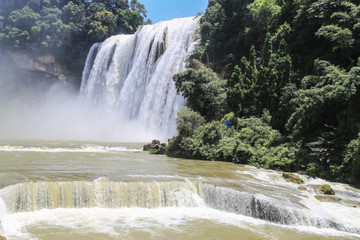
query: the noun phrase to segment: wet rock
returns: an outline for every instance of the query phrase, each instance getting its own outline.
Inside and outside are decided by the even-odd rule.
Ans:
[[[165,154],[166,150],[166,144],[164,143],[160,143],[160,141],[158,140],[153,140],[152,142],[143,146],[143,151],[149,151],[149,153],[154,154]]]
[[[284,172],[282,175],[285,180],[289,182],[300,184],[304,182],[303,181],[298,175],[291,173]]]
[[[297,188],[300,190],[303,191],[307,190],[306,189],[306,188],[302,186],[301,186]]]
[[[335,195],[335,193],[331,187],[329,186],[331,185],[325,184],[321,187],[321,188],[320,190],[322,194],[331,195]]]
[[[316,195],[315,198],[320,201],[334,202],[338,202],[341,201],[341,198],[340,198],[333,196],[328,196]]]
[[[28,70],[33,71],[41,72],[48,75],[53,76],[58,76],[62,74],[67,71],[65,67],[59,64],[55,59],[54,55],[50,54],[34,54],[26,51],[16,50],[7,50],[7,53],[19,68]]]

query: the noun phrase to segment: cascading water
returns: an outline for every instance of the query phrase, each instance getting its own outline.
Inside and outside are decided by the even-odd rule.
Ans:
[[[130,124],[130,135],[137,135],[147,129],[158,131],[157,136],[165,139],[175,133],[174,117],[185,100],[177,94],[172,78],[173,74],[185,70],[185,59],[194,47],[194,32],[198,25],[198,19],[184,18],[142,27],[136,34],[114,36],[101,43],[94,44],[90,50],[83,73],[80,104],[84,98],[97,105],[100,110],[83,118],[65,121],[70,123],[79,122],[78,126],[71,128],[72,136],[78,136],[81,128],[87,133],[94,128],[100,131],[107,143],[93,142],[76,142],[36,141],[12,142],[8,140],[0,144],[0,235],[4,235],[8,240],[109,239],[240,239],[298,239],[360,239],[360,191],[346,184],[330,183],[320,179],[305,179],[301,186],[286,182],[279,172],[221,162],[199,161],[168,158],[164,156],[151,155],[138,150],[140,145],[116,143],[118,138],[109,138],[109,133],[123,134]],[[317,190],[324,184],[331,184],[337,194],[333,197],[326,196]],[[110,107],[111,119],[105,114],[102,121],[94,125],[86,125],[87,121],[107,112]],[[54,114],[55,118],[64,122],[62,115]],[[74,102],[66,104],[66,114]],[[48,110],[45,115],[35,114],[41,119],[48,115]],[[107,124],[107,132],[101,127]],[[73,114],[81,108],[74,108]],[[58,104],[50,103],[51,108]],[[92,111],[95,105],[89,104]],[[62,133],[64,129],[56,127]]]
[[[264,220],[274,223],[297,226],[304,226],[322,228],[331,228],[346,232],[360,234],[360,227],[345,224],[333,217],[322,216],[310,210],[288,202],[278,202],[274,199],[260,194],[252,194],[210,184],[191,182],[114,182],[97,180],[90,182],[42,182],[18,184],[6,187],[0,191],[0,197],[3,199],[7,214],[37,211],[44,209],[71,208],[79,209],[84,208],[107,208],[116,209],[137,207],[150,209],[167,207],[186,208],[209,208]]]
[[[111,37],[101,44],[97,43],[91,48],[85,65],[81,87],[81,96],[100,104],[104,104],[114,109],[120,116],[120,121],[134,121],[138,126],[155,131],[165,139],[175,134],[175,122],[176,114],[184,102],[184,98],[178,95],[172,78],[174,74],[184,70],[186,57],[191,53],[194,47],[194,37],[195,31],[198,26],[198,20],[191,17],[172,20],[144,26],[133,35],[120,35]]]

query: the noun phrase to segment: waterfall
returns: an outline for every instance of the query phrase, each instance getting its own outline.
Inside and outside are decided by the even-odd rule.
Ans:
[[[346,232],[360,234],[360,228],[341,221],[334,216],[325,216],[299,205],[288,202],[283,202],[258,194],[252,194],[214,185],[188,181],[184,182],[177,181],[173,182],[123,182],[101,181],[52,182],[29,182],[8,186],[0,190],[0,197],[6,210],[0,209],[7,214],[36,211],[43,209],[70,208],[109,208],[114,209],[136,207],[144,208],[177,207],[207,208],[251,217],[283,225],[304,226],[322,228],[331,228]]]
[[[26,212],[35,211],[43,209],[70,208],[91,208],[95,207],[104,208],[113,208],[136,207],[148,208],[169,207],[200,207],[201,201],[197,193],[196,185],[184,182],[119,182],[99,181],[87,182],[32,182],[13,185],[0,190],[0,196],[4,201],[6,205],[8,213]]]
[[[158,23],[154,25],[146,25],[142,27],[133,35],[120,35],[111,37],[102,43],[95,43],[89,52],[83,73],[80,95],[85,98],[97,104],[103,104],[111,108],[121,117],[121,121],[129,121],[134,122],[145,129],[150,129],[164,134],[164,139],[173,136],[176,132],[175,120],[176,114],[184,103],[183,97],[178,95],[172,78],[174,74],[185,70],[185,60],[194,48],[195,41],[194,37],[195,31],[198,26],[198,19],[190,18],[182,18]]]

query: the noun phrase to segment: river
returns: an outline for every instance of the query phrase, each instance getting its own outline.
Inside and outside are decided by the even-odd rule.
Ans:
[[[140,143],[114,143],[63,141],[27,141],[1,141],[0,146],[0,202],[1,232],[8,240],[37,239],[51,240],[62,239],[246,239],[360,239],[360,191],[345,184],[337,183],[330,183],[336,194],[333,199],[320,198],[319,187],[327,182],[321,179],[314,179],[302,176],[304,183],[299,185],[285,181],[280,172],[221,162],[176,159],[160,155],[152,155],[142,151]],[[299,190],[300,186],[306,190]]]
[[[183,18],[141,27],[134,35],[118,35],[96,44],[90,49],[83,73],[80,94],[70,92],[59,83],[45,89],[41,88],[30,91],[23,83],[5,82],[4,86],[16,85],[11,90],[1,89],[0,114],[0,234],[9,240],[124,239],[286,239],[360,239],[360,191],[345,184],[327,182],[321,179],[312,179],[301,175],[304,183],[299,185],[285,181],[279,172],[228,163],[170,158],[141,151],[142,143],[123,143],[131,141],[148,141],[154,138],[166,140],[176,134],[175,115],[186,100],[177,93],[172,76],[186,69],[186,59],[196,46],[196,34],[199,18]],[[329,183],[337,195],[331,197],[321,194],[318,188],[325,183]],[[8,139],[38,139],[32,140],[12,140]],[[43,141],[39,139],[64,139]],[[16,89],[24,89],[25,93]]]

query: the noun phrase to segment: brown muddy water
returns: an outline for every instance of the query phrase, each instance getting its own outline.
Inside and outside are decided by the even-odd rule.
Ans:
[[[281,177],[283,173],[228,163],[178,159],[149,154],[140,150],[142,144],[132,143],[12,141],[0,142],[0,234],[11,240],[39,239],[43,240],[82,239],[249,239],[360,239],[360,191],[345,184],[328,182],[303,176],[304,183],[299,185],[287,182]],[[323,183],[329,183],[337,194],[333,198],[324,197],[318,190]],[[298,190],[302,186],[306,190]]]

